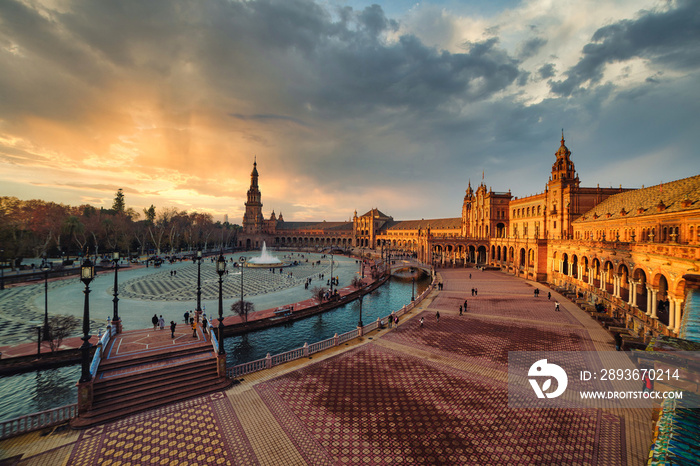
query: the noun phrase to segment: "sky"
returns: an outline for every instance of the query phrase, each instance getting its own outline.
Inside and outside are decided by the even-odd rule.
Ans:
[[[398,220],[459,217],[468,182],[523,197],[543,192],[563,132],[582,186],[643,187],[699,174],[700,166],[700,3],[696,0],[577,0],[385,1],[374,3],[357,0],[0,0],[0,195],[110,208],[117,190],[123,188],[127,206],[139,212],[149,206],[211,213],[215,219],[241,223],[253,163],[256,159],[265,217],[282,212],[286,221],[347,220],[375,207]]]

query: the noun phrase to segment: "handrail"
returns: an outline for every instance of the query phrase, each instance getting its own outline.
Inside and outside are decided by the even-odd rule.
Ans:
[[[0,422],[0,440],[1,440],[32,431],[59,424],[69,420],[77,415],[78,403],[69,405],[23,416]]]
[[[214,352],[217,356],[218,354],[218,340],[216,336],[216,332],[212,329],[211,325],[211,321],[209,321],[209,325],[207,325],[207,332],[209,333]]]
[[[98,341],[96,350],[94,353],[92,361],[90,367],[90,376],[95,377],[105,349],[111,338],[116,332],[116,326],[110,324],[106,326],[106,331]]]

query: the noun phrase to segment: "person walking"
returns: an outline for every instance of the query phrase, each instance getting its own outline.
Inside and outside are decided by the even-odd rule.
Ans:
[[[548,300],[551,300],[551,292],[548,292]]]
[[[191,318],[190,321],[193,332],[193,338],[197,338],[197,323],[194,318]]]
[[[560,306],[558,302],[555,302],[555,311],[559,312],[560,310]]]
[[[420,319],[420,327],[423,327],[424,323],[424,319],[422,316]]]
[[[462,316],[463,312],[463,308],[461,304],[459,307],[459,315]]]
[[[165,322],[165,321],[162,315],[160,315],[158,322],[160,329],[160,330],[164,330]]]
[[[437,323],[439,323],[440,315],[439,311],[436,311],[436,319]]]
[[[159,320],[157,314],[154,314],[153,318],[152,316],[153,329],[156,330],[158,325]]]
[[[464,303],[463,307],[464,309],[465,314],[467,310],[467,300],[465,300]]]
[[[171,334],[171,338],[173,339],[175,338],[174,334],[176,327],[176,323],[173,321],[172,320],[170,324]]]
[[[187,324],[189,321],[189,311],[185,311],[184,316],[184,322]]]
[[[622,339],[621,334],[618,332],[614,334],[614,339],[615,343],[616,351],[621,351]]]

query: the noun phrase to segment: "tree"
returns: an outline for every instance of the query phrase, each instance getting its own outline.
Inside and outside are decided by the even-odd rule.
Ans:
[[[156,209],[154,205],[151,205],[148,209],[144,208],[143,210],[145,215],[145,218],[146,222],[151,224],[155,221],[156,215]]]
[[[116,213],[125,213],[125,197],[122,188],[119,188],[115,195],[112,208]]]
[[[52,352],[54,353],[59,349],[63,339],[71,335],[79,328],[81,322],[77,317],[71,316],[57,315],[49,318],[49,333],[50,337],[49,344]]]
[[[363,285],[362,279],[358,276],[354,276],[351,282],[351,285],[356,289],[358,289],[362,287]]]
[[[313,297],[317,299],[319,304],[322,304],[323,302],[324,297],[327,292],[327,288],[320,286],[322,287],[316,287],[311,290]]]
[[[244,301],[237,301],[231,304],[231,309],[232,313],[241,317],[243,321],[247,323],[247,318],[248,314],[254,312],[254,305],[252,302]]]

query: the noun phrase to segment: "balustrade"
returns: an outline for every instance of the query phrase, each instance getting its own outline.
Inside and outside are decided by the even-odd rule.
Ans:
[[[69,405],[41,412],[19,417],[1,422],[0,423],[0,440],[32,431],[59,424],[67,421],[76,416],[78,405],[76,404]]]

